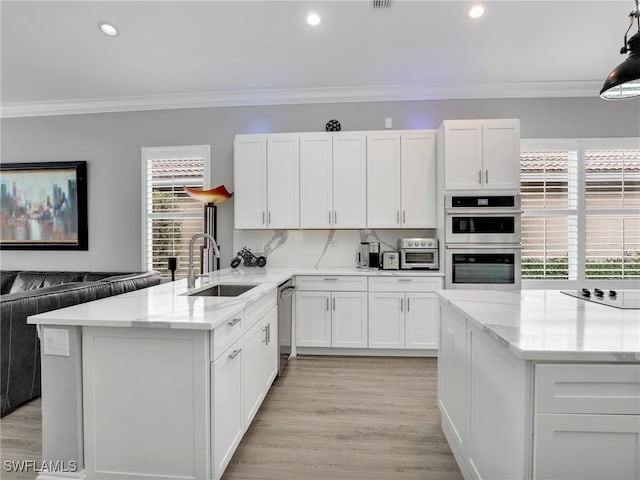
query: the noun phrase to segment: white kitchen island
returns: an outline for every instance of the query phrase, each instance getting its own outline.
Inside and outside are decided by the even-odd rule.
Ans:
[[[59,478],[114,479],[219,479],[278,372],[277,285],[291,276],[285,272],[256,275],[227,272],[199,281],[196,289],[188,290],[184,280],[32,316],[28,322],[37,324],[42,347],[43,460],[78,465],[78,471],[40,473],[39,480]],[[187,296],[218,282],[256,285],[252,289],[236,297]]]
[[[442,427],[463,474],[468,479],[640,479],[640,311],[618,309],[583,301],[555,291],[526,291],[511,292],[446,290],[438,292],[440,308],[440,344],[438,370],[438,400],[442,415]]]
[[[320,307],[325,322],[313,330],[338,340],[360,336],[364,346],[370,346],[379,318],[367,321],[367,301],[357,303],[363,308],[354,316],[350,307],[343,316],[341,285],[359,284],[358,298],[389,296],[399,307],[387,320],[382,331],[395,341],[394,350],[347,348],[323,350],[330,353],[434,355],[437,337],[437,300],[433,291],[442,287],[442,272],[363,270],[354,268],[291,268],[221,270],[198,281],[197,289],[189,291],[184,280],[31,316],[28,323],[37,324],[42,347],[43,460],[78,465],[78,472],[40,474],[39,480],[62,478],[111,479],[219,479],[272,384],[278,367],[278,341],[276,295],[278,285],[295,276],[302,296],[323,295]],[[256,287],[238,296],[225,298],[185,295],[217,283],[252,284]],[[332,332],[331,322],[339,317],[355,327]],[[301,318],[313,317],[315,303],[306,311],[301,300],[298,307]],[[404,300],[412,302],[411,317],[401,310]],[[328,295],[336,299],[331,310]]]

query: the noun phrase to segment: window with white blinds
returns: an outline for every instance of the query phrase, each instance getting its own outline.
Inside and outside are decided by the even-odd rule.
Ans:
[[[640,139],[607,139],[601,140],[561,141],[523,140],[521,156],[522,232],[522,280],[620,280],[640,278]],[[621,144],[632,148],[620,148]]]
[[[522,263],[522,279],[575,279],[577,274],[577,151],[530,151],[521,153],[521,189],[523,214],[522,219],[522,236],[523,240]]]
[[[186,277],[188,268],[188,247],[191,237],[196,233],[203,231],[204,215],[203,204],[189,196],[184,189],[185,186],[199,189],[208,188],[208,184],[205,180],[208,176],[210,152],[208,146],[144,148],[142,156],[143,170],[143,190],[144,194],[143,205],[144,227],[143,234],[143,259],[147,269],[159,271],[163,276],[170,276],[168,265],[168,257],[177,257],[177,266],[176,277]],[[199,271],[199,251],[194,253],[194,268]]]
[[[620,279],[640,277],[640,150],[605,150],[585,149],[584,154],[585,176],[585,199],[586,259],[585,278],[590,279]]]

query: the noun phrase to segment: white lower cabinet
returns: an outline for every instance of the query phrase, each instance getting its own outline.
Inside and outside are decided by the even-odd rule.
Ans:
[[[251,423],[278,372],[277,308],[274,307],[244,335],[243,366],[243,412],[245,431]]]
[[[274,307],[269,313],[265,315],[264,319],[260,322],[263,326],[266,338],[261,344],[262,348],[262,361],[261,370],[263,398],[267,393],[278,373],[279,352],[278,316],[277,307]]]
[[[410,349],[438,349],[438,302],[434,293],[407,293],[405,297],[406,301],[405,324],[405,348]]]
[[[522,359],[477,324],[449,306],[447,302],[440,302],[440,343],[438,363],[438,402],[442,415],[442,429],[464,477],[471,479],[596,480],[640,480],[640,365],[636,363],[559,362],[555,363]]]
[[[371,292],[369,296],[369,348],[376,348],[438,349],[438,317],[437,300],[434,293]]]
[[[405,295],[402,293],[395,293],[378,292],[369,294],[369,348],[404,348],[405,329],[404,312],[404,299]]]
[[[555,480],[566,479],[597,480],[605,479],[612,480],[627,480],[640,478],[640,415],[606,415],[538,414],[536,417],[534,475],[535,479]]]
[[[331,347],[331,329],[330,292],[308,291],[298,291],[295,293],[296,325],[296,345],[304,347]]]
[[[302,347],[367,348],[367,292],[297,291],[296,296],[296,345]]]
[[[332,292],[331,296],[332,309],[331,314],[332,318],[331,325],[331,346],[339,348],[367,348],[367,294],[363,292]]]
[[[212,380],[211,378],[213,404],[212,427],[214,446],[214,465],[215,477],[219,478],[229,462],[242,437],[244,424],[242,406],[242,384],[243,342],[239,339],[212,364]]]

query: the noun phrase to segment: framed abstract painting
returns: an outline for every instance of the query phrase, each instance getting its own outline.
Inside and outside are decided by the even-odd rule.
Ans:
[[[87,161],[71,161],[67,162],[8,163],[0,163],[0,249],[45,250],[88,250],[87,197]]]

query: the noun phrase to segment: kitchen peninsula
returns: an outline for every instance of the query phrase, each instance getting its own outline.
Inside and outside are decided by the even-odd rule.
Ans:
[[[81,470],[58,478],[114,479],[169,478],[219,479],[276,377],[278,362],[277,287],[294,276],[305,298],[322,298],[323,325],[306,331],[308,342],[317,334],[329,340],[327,347],[333,347],[332,339],[360,337],[364,346],[372,346],[372,339],[383,345],[368,354],[386,354],[394,347],[397,355],[435,354],[437,335],[437,303],[434,291],[442,287],[442,273],[432,272],[366,270],[353,268],[292,268],[222,270],[199,280],[195,289],[189,290],[184,279],[151,288],[29,317],[29,323],[37,324],[43,347],[42,363],[43,459],[74,461]],[[412,299],[411,311],[421,315],[397,314],[397,318],[380,325],[379,318],[367,319],[367,296],[388,298],[400,305],[407,297]],[[242,284],[254,287],[236,297],[190,296],[215,284]],[[332,322],[343,315],[356,321],[346,329],[332,331]],[[414,340],[425,336],[429,340],[405,346],[405,325],[407,335]],[[358,316],[351,315],[356,305],[363,307]],[[54,473],[46,473],[40,480],[57,478]],[[362,349],[350,348],[356,354],[362,354]]]
[[[442,427],[463,475],[468,479],[520,478],[547,479],[640,479],[640,315],[637,309],[619,309],[574,298],[557,291],[535,291],[500,292],[447,290],[437,292],[440,302],[440,342],[438,372],[438,401],[442,415]]]

